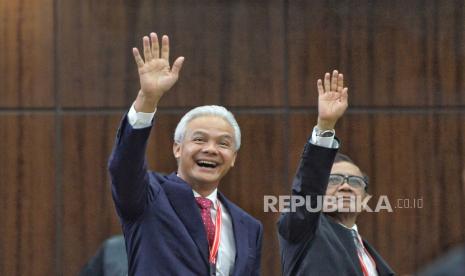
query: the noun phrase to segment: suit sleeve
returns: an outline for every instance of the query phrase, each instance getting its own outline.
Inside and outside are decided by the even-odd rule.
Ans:
[[[307,143],[304,148],[301,160],[296,174],[293,181],[291,196],[296,196],[303,197],[306,201],[310,199],[310,205],[314,210],[317,206],[317,196],[323,196],[326,192],[328,179],[337,149],[328,148],[322,147]],[[297,242],[309,235],[314,235],[321,212],[312,212],[308,211],[306,206],[295,207],[295,212],[288,212],[282,214],[278,223],[278,231],[281,236],[290,242]]]
[[[155,196],[160,189],[160,185],[153,185],[151,190],[149,186],[151,176],[147,170],[147,165],[145,155],[148,139],[152,127],[138,129],[134,129],[128,122],[127,116],[125,116],[122,121],[117,133],[115,144],[108,163],[112,186],[112,194],[119,216],[126,220],[133,220],[139,217],[144,210],[150,198]]]

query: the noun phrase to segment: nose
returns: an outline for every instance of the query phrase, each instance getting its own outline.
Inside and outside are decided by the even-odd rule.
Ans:
[[[206,142],[202,148],[202,152],[205,153],[215,154],[217,153],[217,149],[214,142],[208,142],[207,144]]]
[[[348,183],[346,178],[343,183],[339,186],[339,191],[352,191],[352,188]]]

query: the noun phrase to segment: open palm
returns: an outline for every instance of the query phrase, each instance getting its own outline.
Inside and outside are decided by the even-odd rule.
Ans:
[[[145,96],[158,99],[175,84],[178,79],[184,58],[182,57],[177,58],[172,67],[170,69],[169,58],[169,40],[168,36],[162,36],[162,46],[160,52],[158,38],[155,33],[150,33],[150,40],[146,35],[143,39],[144,60],[141,56],[137,48],[133,48],[134,57],[138,67],[141,89]]]
[[[324,79],[324,83],[320,78],[317,82],[317,86],[319,95],[318,100],[318,111],[319,121],[321,121],[328,125],[329,128],[332,128],[336,122],[344,113],[348,106],[348,88],[343,86],[344,84],[343,75],[338,73],[335,69],[331,77],[329,73],[326,73]]]

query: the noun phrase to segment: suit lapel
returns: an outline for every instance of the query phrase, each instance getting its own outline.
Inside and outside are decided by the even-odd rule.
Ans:
[[[363,275],[363,271],[358,256],[357,250],[354,243],[353,237],[349,230],[345,227],[336,222],[329,216],[325,216],[328,220],[333,226],[333,230],[336,232],[336,236],[340,239],[344,247],[348,248],[348,257],[350,258],[352,262],[357,268],[358,275]]]
[[[181,179],[174,174],[168,176],[169,181],[164,183],[162,185],[169,200],[178,216],[181,220],[197,246],[204,260],[206,265],[208,265],[208,242],[206,236],[199,209],[195,202],[194,196],[191,187]]]
[[[377,270],[380,275],[392,275],[394,274],[390,267],[387,264],[377,252],[367,241],[363,240],[364,245],[367,250],[368,251],[375,262],[376,264]]]
[[[218,197],[223,205],[228,211],[231,217],[233,227],[234,237],[236,249],[236,254],[234,268],[232,275],[243,275],[242,270],[243,272],[246,268],[249,253],[248,238],[248,230],[244,222],[242,214],[227,200],[222,193],[218,192]]]
[[[338,237],[343,241],[344,245],[349,247],[349,252],[353,252],[349,254],[349,256],[353,263],[357,265],[360,275],[363,275],[362,269],[360,264],[360,260],[358,258],[357,250],[354,243],[352,235],[348,229],[336,222],[330,217],[326,216],[328,220],[333,226],[332,228],[334,229]],[[377,269],[379,275],[394,275],[394,272],[392,270],[371,245],[366,241],[362,239],[365,247],[375,261]]]

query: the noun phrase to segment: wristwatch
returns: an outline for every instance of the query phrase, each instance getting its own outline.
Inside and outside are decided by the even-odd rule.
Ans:
[[[335,135],[335,131],[334,129],[328,130],[319,130],[317,127],[316,129],[316,136],[321,137],[333,137]]]

